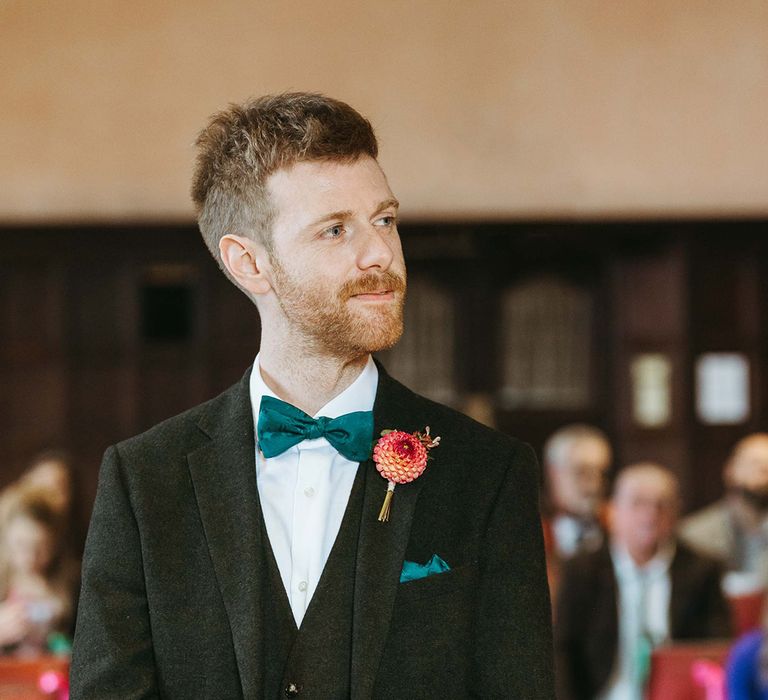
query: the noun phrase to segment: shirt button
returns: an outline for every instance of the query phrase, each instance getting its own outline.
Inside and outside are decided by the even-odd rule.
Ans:
[[[284,692],[285,696],[289,698],[297,697],[299,694],[299,689],[297,685],[293,683],[290,683],[285,687]]]
[[[310,498],[314,496],[315,492],[314,488],[310,487],[308,487],[304,489],[304,493],[306,497]]]
[[[299,582],[298,587],[299,591],[304,592],[307,590],[308,585],[306,581],[303,581]]]

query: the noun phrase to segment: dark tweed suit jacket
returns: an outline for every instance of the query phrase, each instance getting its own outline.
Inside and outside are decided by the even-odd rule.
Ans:
[[[618,650],[618,615],[617,584],[608,545],[595,552],[578,556],[567,562],[560,582],[555,629],[559,700],[592,700],[606,685],[616,662]],[[721,570],[716,562],[678,543],[670,568],[671,588],[669,617],[671,638],[676,641],[728,637],[730,633],[728,608],[720,589]]]
[[[355,568],[351,677],[352,698],[483,698],[548,699],[554,696],[549,602],[537,502],[538,478],[535,457],[530,448],[409,391],[381,371],[374,411],[376,436],[383,429],[422,430],[428,425],[442,440],[422,478],[396,488],[390,522],[376,521],[387,487],[370,460],[361,464],[366,481]],[[256,482],[253,427],[247,373],[241,382],[218,397],[106,451],[86,549],[72,667],[72,698],[260,698],[265,646],[270,644],[270,630],[262,628],[260,592],[253,573],[264,567],[261,519]],[[436,553],[449,563],[452,571],[403,584],[398,583],[404,559],[423,563]]]

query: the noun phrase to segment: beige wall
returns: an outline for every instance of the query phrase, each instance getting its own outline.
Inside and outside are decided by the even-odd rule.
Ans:
[[[409,217],[483,217],[768,214],[768,4],[763,0],[526,0],[436,0],[428,1],[264,0],[0,0],[0,222],[123,219],[170,220],[192,218],[187,192],[195,134],[209,114],[228,102],[263,92],[302,89],[323,91],[351,102],[375,122],[382,144],[382,161]]]

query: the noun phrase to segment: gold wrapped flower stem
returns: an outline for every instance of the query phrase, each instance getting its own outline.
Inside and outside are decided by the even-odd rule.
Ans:
[[[395,482],[391,481],[388,481],[388,486],[384,501],[378,517],[378,521],[383,522],[387,522],[389,519],[392,499],[395,487]]]

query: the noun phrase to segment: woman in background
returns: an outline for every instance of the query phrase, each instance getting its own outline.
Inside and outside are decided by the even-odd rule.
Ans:
[[[46,493],[17,485],[4,492],[0,512],[0,646],[5,653],[29,655],[62,650],[62,636],[68,633],[71,625],[77,566],[60,537],[61,515],[54,510]]]
[[[76,481],[77,473],[73,467],[71,458],[65,450],[50,449],[37,454],[30,464],[28,469],[16,482],[20,488],[40,491],[46,494],[51,506],[61,519],[62,529],[59,535],[66,540],[65,544],[76,558],[81,559],[85,537],[82,508],[80,502],[81,491]]]

